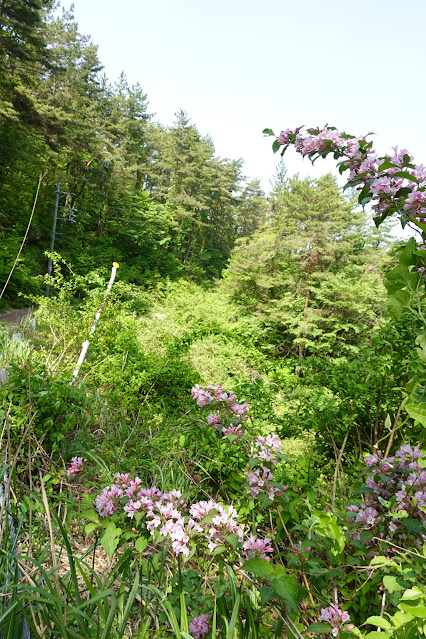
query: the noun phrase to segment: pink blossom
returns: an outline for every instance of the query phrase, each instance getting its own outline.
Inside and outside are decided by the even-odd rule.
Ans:
[[[298,555],[301,559],[305,559],[304,555],[303,557],[303,552],[307,552],[308,552],[312,549],[309,545],[304,551],[302,549],[302,543],[299,539],[298,544],[298,545],[293,544],[292,546],[293,550],[297,556]]]
[[[420,182],[424,181],[426,178],[426,169],[423,165],[415,165],[414,169],[412,172],[413,176]]]
[[[376,453],[369,455],[365,460],[365,464],[367,467],[371,467],[376,465],[379,463],[382,456],[382,451],[377,449]]]
[[[142,481],[139,477],[135,477],[135,480],[128,480],[126,488],[126,495],[131,498],[135,497],[135,493],[138,494],[141,484],[142,486]]]
[[[414,190],[407,195],[406,202],[403,207],[404,210],[411,211],[413,215],[426,215],[426,191]]]
[[[263,466],[262,468],[258,468],[248,474],[248,479],[250,494],[252,498],[257,496],[261,490],[266,494],[271,501],[273,501],[276,494],[286,490],[286,487],[281,487],[281,491],[277,486],[272,485],[270,482],[274,481],[274,475],[269,469]]]
[[[200,407],[209,407],[213,409],[207,417],[207,423],[212,426],[217,430],[219,425],[223,425],[222,432],[225,436],[231,434],[242,435],[241,424],[232,423],[237,420],[242,422],[248,419],[248,414],[249,405],[246,403],[239,403],[234,392],[225,392],[222,386],[217,386],[209,385],[206,391],[197,385],[190,391]],[[232,422],[229,427],[224,426],[228,420]]]
[[[377,195],[395,193],[398,187],[398,185],[393,182],[389,177],[381,177],[374,180],[370,186],[371,192]]]
[[[198,405],[202,407],[209,405],[213,400],[213,398],[209,392],[203,389],[197,384],[196,386],[192,388],[191,393],[196,400]]]
[[[203,614],[194,618],[189,624],[189,630],[194,639],[202,639],[207,633],[210,630],[209,617],[208,615]]]
[[[409,152],[405,149],[398,150],[398,146],[394,146],[396,147],[392,147],[394,152],[394,154],[390,157],[390,161],[395,164],[399,167],[402,168],[404,163],[404,156],[408,156],[408,162],[411,163],[413,162],[413,156],[411,156]]]
[[[273,554],[273,548],[271,544],[271,539],[267,537],[263,539],[258,538],[252,535],[249,539],[244,542],[243,547],[243,556],[247,559],[254,557],[258,557],[266,559],[270,562],[270,555]]]
[[[182,493],[180,490],[174,489],[171,491],[163,494],[162,497],[162,501],[168,501],[172,503],[175,507],[180,506],[185,506],[185,502],[182,498]]]
[[[246,402],[242,404],[236,403],[238,402],[234,402],[230,404],[230,409],[236,418],[240,418],[244,420],[244,422],[247,418],[247,413],[249,408],[249,404]]]
[[[123,490],[119,487],[115,485],[105,487],[102,492],[96,497],[95,504],[97,510],[100,516],[104,517],[108,515],[112,515],[118,508],[118,503],[123,497]]]
[[[353,159],[357,159],[361,160],[363,157],[363,153],[360,147],[360,141],[365,139],[363,138],[353,138],[346,141],[347,147],[346,145],[345,154],[346,156]]]
[[[222,506],[221,504],[217,504],[216,508],[217,514],[212,517],[212,524],[208,529],[208,536],[209,540],[208,545],[209,550],[211,551],[219,545],[225,543],[225,537],[231,534],[236,534],[241,542],[243,538],[243,533],[236,520],[238,516],[237,512],[233,506]]]
[[[130,499],[124,506],[123,510],[125,511],[130,518],[134,518],[133,517],[136,512],[139,512],[142,506],[142,502],[140,501],[136,501],[136,502]]]
[[[185,528],[185,521],[180,512],[175,508],[171,502],[165,504],[157,503],[152,510],[147,513],[147,521],[146,526],[153,537],[157,528],[159,531],[160,535],[171,541],[172,550],[177,554],[182,554],[189,557],[189,548],[187,544],[189,540],[189,536]]]
[[[273,453],[277,452],[281,453],[281,441],[276,433],[269,433],[266,437],[260,436],[257,439],[255,444],[256,448],[253,453],[253,457],[259,459],[276,463],[278,462],[278,457]]]
[[[225,435],[236,435],[239,437],[241,437],[243,433],[242,430],[242,426],[241,424],[235,425],[230,424],[230,426],[222,429],[222,434]]]
[[[355,522],[364,522],[370,525],[374,525],[377,520],[379,513],[373,507],[368,507],[364,509],[360,509],[357,513]]]
[[[297,128],[294,130],[287,129],[286,131],[281,132],[280,137],[279,135],[278,141],[281,146],[288,144],[290,140],[290,136],[298,133],[299,129]]]
[[[218,504],[212,500],[207,501],[201,501],[194,504],[190,507],[190,513],[192,517],[196,520],[200,521],[209,514],[212,510],[216,508]]]
[[[330,142],[337,147],[339,147],[347,143],[345,139],[341,137],[340,133],[338,131],[326,128],[325,128],[321,131],[320,131],[317,137],[321,140],[323,140],[326,142]]]
[[[195,504],[190,507],[190,514],[202,527],[206,533],[208,541],[208,547],[211,552],[218,545],[223,543],[226,536],[233,533],[237,535],[241,541],[243,537],[242,531],[236,520],[238,516],[237,512],[233,506],[224,506],[212,500],[208,501],[201,501]],[[203,522],[207,515],[211,515],[211,523]],[[195,528],[196,522],[193,523]]]
[[[353,629],[354,625],[344,626],[346,623],[350,621],[350,617],[347,611],[341,611],[339,607],[335,604],[331,604],[327,607],[322,609],[321,608],[320,621],[328,622],[332,627],[332,633],[333,637],[338,637],[341,630],[345,630],[349,631]]]
[[[83,459],[83,457],[79,457],[75,456],[76,457],[72,457],[70,467],[66,470],[68,477],[72,477],[83,470],[83,463],[87,461],[87,459]]]
[[[211,413],[208,416],[207,420],[209,425],[216,427],[216,425],[222,422],[222,419],[219,411],[215,411],[217,412],[215,414]]]
[[[130,473],[123,474],[117,473],[115,473],[114,476],[115,480],[115,484],[116,484],[124,488],[128,488],[130,484]]]

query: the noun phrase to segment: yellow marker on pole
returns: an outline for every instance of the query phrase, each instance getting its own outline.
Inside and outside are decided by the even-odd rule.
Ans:
[[[107,297],[111,290],[116,274],[119,265],[117,262],[113,262],[112,270],[110,279],[105,293],[103,302],[97,312],[89,333],[89,337],[94,333],[102,311],[105,305]],[[73,378],[70,383],[71,385],[74,384],[78,376],[80,368],[86,356],[90,342],[87,340],[82,343],[82,348],[76,367],[73,373]]]

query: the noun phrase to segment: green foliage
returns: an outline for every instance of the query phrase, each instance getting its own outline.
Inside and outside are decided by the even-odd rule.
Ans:
[[[2,2],[0,51],[0,278],[6,279],[27,225],[39,174],[44,175],[29,237],[2,304],[16,304],[19,294],[29,295],[37,310],[37,331],[19,329],[25,339],[14,341],[12,330],[0,332],[1,364],[9,369],[8,382],[0,387],[1,444],[13,485],[2,480],[7,499],[1,503],[2,538],[0,633],[18,637],[25,616],[35,636],[90,637],[189,638],[190,619],[202,613],[211,615],[209,639],[275,639],[283,634],[300,639],[303,632],[336,633],[330,624],[319,623],[319,608],[341,600],[359,626],[353,633],[377,639],[376,626],[383,636],[412,639],[424,633],[424,551],[414,542],[425,531],[419,517],[401,515],[394,495],[379,502],[380,518],[362,529],[346,514],[349,494],[365,509],[373,490],[363,483],[360,461],[369,447],[390,448],[395,441],[420,442],[425,419],[424,250],[412,240],[398,251],[399,265],[391,264],[389,236],[371,231],[368,220],[339,190],[331,175],[317,180],[288,179],[281,164],[268,203],[256,179],[246,183],[240,161],[216,158],[212,139],[202,136],[182,110],[171,128],[153,122],[142,87],[129,85],[124,74],[112,85],[103,75],[95,44],[79,32],[71,10],[53,15],[51,2]],[[245,557],[238,535],[229,533],[213,551],[195,541],[184,564],[173,555],[159,530],[151,535],[142,516],[130,519],[120,511],[102,519],[92,508],[101,483],[114,483],[114,472],[131,472],[164,491],[180,489],[187,503],[212,498],[237,506],[245,535],[269,536],[275,557]],[[246,434],[221,436],[191,404],[190,387],[213,383],[232,389],[251,404]],[[250,494],[248,473],[267,470],[271,462],[253,455],[254,437],[278,431],[289,438],[274,468],[275,497],[263,487],[255,497]],[[42,295],[43,279],[55,192],[60,177],[61,192],[56,248],[66,259],[54,254],[49,299]],[[75,477],[65,474],[59,455],[83,455],[88,467]],[[83,341],[91,342],[77,382],[69,384]],[[395,518],[404,530],[404,548],[388,536],[388,523]],[[104,298],[110,262],[122,263],[109,298]],[[114,563],[106,574],[98,574],[94,561],[100,549]],[[19,536],[19,561],[14,553],[18,543],[10,534],[13,517]],[[82,499],[81,510],[68,491],[73,483]],[[66,553],[65,568],[57,569],[57,548]],[[103,313],[95,334],[89,330],[100,307]],[[75,225],[67,219],[72,206],[78,209]],[[83,526],[89,538],[78,552]]]
[[[269,224],[260,229],[248,240],[240,240],[231,260],[226,277],[228,287],[235,299],[251,313],[255,312],[268,329],[273,341],[283,353],[295,351],[302,357],[308,354],[356,354],[361,340],[376,324],[384,301],[384,293],[378,263],[384,259],[371,245],[365,231],[366,219],[351,203],[343,198],[331,176],[326,176],[317,181],[293,179],[288,181],[284,176],[277,183],[271,197],[273,215]]]
[[[146,95],[139,84],[130,87],[124,73],[111,85],[103,74],[96,47],[89,37],[79,33],[72,9],[53,13],[53,2],[5,3],[0,16],[3,49],[0,58],[1,85],[0,134],[0,171],[2,186],[0,193],[0,274],[8,274],[26,227],[39,175],[43,175],[42,187],[27,242],[3,303],[16,303],[18,293],[38,293],[34,277],[45,271],[44,252],[50,244],[56,185],[61,181],[61,196],[55,247],[73,263],[78,273],[87,273],[106,261],[123,261],[122,277],[125,281],[148,287],[156,284],[161,277],[176,279],[183,276],[195,279],[218,277],[225,267],[237,235],[252,232],[264,216],[266,202],[257,180],[244,185],[242,162],[216,158],[211,138],[201,136],[184,112],[178,112],[175,126],[166,128],[152,122]],[[68,221],[68,210],[75,209],[75,224]]]
[[[9,376],[6,383],[0,387],[0,401],[3,408],[2,417],[7,416],[13,447],[18,446],[29,423],[34,437],[43,442],[47,451],[57,450],[59,445],[65,442],[67,437],[76,427],[84,424],[84,418],[87,399],[84,391],[71,387],[68,379],[49,374],[42,365],[33,363],[32,369],[13,366],[9,371]]]

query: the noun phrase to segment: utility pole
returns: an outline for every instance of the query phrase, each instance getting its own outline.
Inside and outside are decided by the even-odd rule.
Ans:
[[[50,247],[50,253],[53,253],[55,244],[55,240],[57,220],[58,210],[59,206],[60,190],[60,179],[58,179],[58,184],[56,192],[55,205],[52,232]],[[48,264],[47,274],[50,276],[52,273],[53,262],[51,257],[49,257]],[[48,297],[50,290],[50,286],[48,282],[46,285],[46,297]]]
[[[66,216],[62,215],[59,219],[59,221],[66,222],[76,222],[76,211],[73,205],[67,205],[68,196],[74,196],[74,193],[65,192],[60,190],[60,179],[58,179],[58,183],[56,191],[55,205],[51,238],[50,249],[50,253],[53,253],[55,246],[56,235],[64,236],[64,232],[57,232],[58,213],[60,209],[66,209],[68,212]],[[49,276],[52,274],[53,264],[52,258],[49,256],[47,273]],[[50,286],[47,282],[45,294],[48,298],[50,291]],[[65,204],[60,205],[60,200],[61,196],[65,196]]]

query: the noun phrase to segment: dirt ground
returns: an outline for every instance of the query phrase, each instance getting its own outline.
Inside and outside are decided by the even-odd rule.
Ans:
[[[0,314],[0,322],[4,322],[9,323],[13,325],[19,325],[24,318],[28,316],[32,316],[33,310],[32,308],[24,308],[22,309],[11,310]]]

